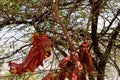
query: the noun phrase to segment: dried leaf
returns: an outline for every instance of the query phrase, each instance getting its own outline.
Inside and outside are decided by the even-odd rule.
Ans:
[[[66,69],[62,69],[59,74],[57,79],[60,80],[65,80],[65,78],[67,78],[69,74],[69,73]]]
[[[79,77],[77,69],[74,67],[71,69],[71,71],[69,75],[69,80],[79,80]]]
[[[33,45],[30,50],[29,53],[25,59],[21,64],[17,64],[10,61],[9,63],[10,69],[9,71],[13,74],[20,74],[18,75],[22,74],[22,73],[27,71],[34,72],[36,68],[40,65],[43,66],[43,60],[51,55],[50,51],[50,47],[51,47],[50,41],[47,37],[46,34],[39,35],[41,34],[38,33],[36,33],[32,36],[31,41]]]
[[[57,74],[54,72],[52,73],[50,73],[43,78],[42,80],[56,80],[56,78]]]
[[[61,67],[67,66],[66,65],[70,59],[70,56],[65,57],[61,62],[60,62],[58,66]]]

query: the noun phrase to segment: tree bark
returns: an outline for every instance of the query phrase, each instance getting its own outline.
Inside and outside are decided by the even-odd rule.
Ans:
[[[100,48],[98,44],[99,44],[98,41],[99,43],[97,35],[97,28],[98,22],[99,12],[98,8],[100,8],[99,4],[100,6],[102,2],[99,2],[102,0],[98,0],[100,1],[96,2],[97,5],[94,5],[94,7],[92,11],[92,24],[91,28],[92,30],[92,34],[93,48],[94,52],[97,56],[98,58],[99,56],[99,62],[96,64],[99,65],[95,68],[98,70],[98,74],[100,75],[97,76],[97,80],[104,80],[105,69],[107,61],[109,58],[113,45],[114,41],[115,43],[115,38],[116,40],[118,33],[119,35],[120,27],[120,22],[114,31],[113,32],[111,36],[111,40],[109,42],[107,46],[107,48],[103,56],[103,53],[100,52]]]
[[[105,69],[104,71],[105,67],[105,63],[106,63],[104,55],[101,53],[100,48],[98,42],[97,30],[98,26],[97,27],[98,23],[98,19],[100,11],[103,1],[101,0],[97,0],[99,1],[94,2],[94,6],[92,6],[93,8],[91,14],[92,12],[92,23],[91,27],[92,31],[92,35],[90,36],[92,36],[93,46],[94,53],[98,56],[96,57],[99,57],[99,62],[97,64],[98,66],[96,68],[98,72],[99,76],[97,76],[97,80],[104,80],[104,73]]]
[[[95,15],[92,21],[92,37],[93,45],[94,53],[97,54],[97,55],[99,58],[100,59],[98,63],[97,69],[99,74],[100,74],[97,78],[97,80],[104,80],[104,69],[106,69],[102,66],[105,66],[105,60],[104,56],[100,51],[100,49],[98,43],[97,30],[98,16],[99,15]]]

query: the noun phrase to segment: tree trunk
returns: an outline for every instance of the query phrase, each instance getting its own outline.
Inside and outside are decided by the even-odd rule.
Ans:
[[[96,68],[98,71],[99,77],[98,75],[97,80],[104,80],[104,73],[106,62],[104,56],[100,51],[98,43],[97,32],[97,27],[98,19],[98,15],[94,16],[94,19],[92,21],[92,35],[93,45],[94,53],[98,55],[96,56],[98,56],[100,60],[99,59],[98,66]]]
[[[97,64],[98,66],[96,68],[98,72],[99,75],[97,76],[97,80],[104,80],[104,74],[106,63],[105,57],[101,52],[99,46],[97,33],[97,29],[98,25],[97,27],[98,23],[98,18],[99,14],[102,1],[101,0],[97,1],[95,4],[94,2],[94,7],[91,13],[92,13],[92,23],[91,27],[92,31],[92,35],[90,36],[92,36],[93,46],[94,53],[96,54],[99,59],[99,62]]]
[[[111,36],[111,41],[108,43],[107,48],[104,54],[100,52],[100,49],[98,44],[99,40],[98,42],[97,32],[98,18],[100,10],[103,5],[101,4],[103,4],[103,0],[99,0],[95,2],[92,1],[94,0],[89,0],[93,2],[90,2],[92,6],[91,5],[92,11],[91,10],[92,18],[92,26],[91,24],[92,34],[93,48],[94,52],[97,56],[99,58],[99,62],[97,64],[96,68],[98,71],[99,76],[98,74],[97,79],[98,80],[104,80],[105,69],[107,61],[109,57],[107,57],[110,55],[113,44],[115,42],[115,38],[116,40],[118,33],[119,35],[120,27],[120,22],[118,25],[115,30],[114,30],[112,35]],[[118,12],[115,17],[115,19],[117,15],[118,16],[119,13],[120,15],[120,11],[118,11]],[[111,21],[111,23],[110,26],[112,23]],[[106,56],[107,54],[108,56]],[[114,22],[114,19],[113,20]]]

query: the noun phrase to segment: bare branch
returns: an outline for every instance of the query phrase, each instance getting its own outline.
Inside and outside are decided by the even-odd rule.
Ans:
[[[0,60],[2,60],[6,58],[8,58],[14,55],[18,52],[25,47],[30,46],[32,44],[27,44],[23,46],[18,49],[11,54],[11,55],[0,58]]]

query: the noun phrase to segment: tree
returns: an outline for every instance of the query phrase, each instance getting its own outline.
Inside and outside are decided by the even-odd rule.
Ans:
[[[34,73],[26,73],[22,75],[22,78],[29,78],[30,75],[35,75],[32,77],[44,76],[39,74],[43,71],[50,72],[55,70],[59,70],[56,66],[58,62],[60,62],[63,58],[68,56],[69,55],[67,50],[69,50],[69,49],[73,52],[77,52],[77,50],[80,45],[83,41],[87,41],[89,45],[89,51],[90,51],[93,58],[95,68],[98,72],[97,80],[104,80],[107,68],[107,64],[112,64],[115,69],[117,70],[119,76],[120,74],[120,70],[119,65],[117,62],[119,57],[120,39],[120,22],[119,17],[118,17],[120,13],[119,7],[119,1],[117,0],[112,1],[108,0],[55,0],[51,1],[51,0],[19,0],[2,0],[0,3],[0,28],[2,33],[1,34],[1,46],[3,46],[0,51],[1,53],[0,61],[1,63],[2,64],[6,62],[8,63],[11,60],[24,60],[24,58],[27,54],[31,45],[29,41],[30,37],[33,33],[37,31],[38,32],[47,34],[51,41],[52,49],[53,56],[52,56],[45,61],[51,65],[50,70],[42,69],[42,70],[38,68],[38,70]],[[94,80],[94,77],[90,77],[89,76],[90,80]],[[53,61],[49,61],[50,58]],[[13,75],[14,78],[17,75]],[[10,77],[12,78],[11,74]],[[45,74],[47,73],[42,73]]]

